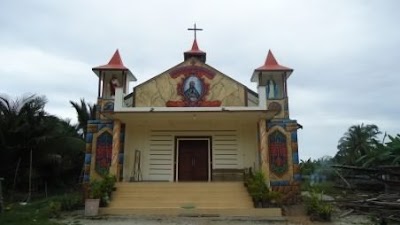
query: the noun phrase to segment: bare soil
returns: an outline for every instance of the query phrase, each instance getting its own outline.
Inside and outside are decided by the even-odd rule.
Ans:
[[[371,220],[367,217],[362,215],[355,215],[351,214],[343,218],[339,218],[339,214],[343,213],[338,211],[334,213],[333,218],[331,222],[324,222],[310,221],[308,216],[306,214],[303,206],[299,205],[288,207],[285,208],[286,220],[266,218],[230,217],[199,217],[153,216],[113,216],[90,218],[83,217],[83,212],[76,212],[72,214],[65,215],[61,221],[67,225],[257,225],[261,224],[284,225],[368,225],[372,224]]]

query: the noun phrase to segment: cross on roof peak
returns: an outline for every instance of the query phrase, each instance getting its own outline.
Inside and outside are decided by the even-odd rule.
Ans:
[[[193,28],[189,28],[187,29],[194,32],[194,38],[196,41],[197,37],[196,35],[197,31],[202,31],[203,29],[202,28],[198,28],[197,29],[196,24],[195,22]]]

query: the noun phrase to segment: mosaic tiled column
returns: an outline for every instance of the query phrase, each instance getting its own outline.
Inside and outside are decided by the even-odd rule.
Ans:
[[[85,149],[84,168],[84,173],[83,182],[86,183],[90,181],[90,173],[91,167],[90,169],[91,164],[92,154],[94,150],[93,151],[92,146],[93,134],[97,132],[97,125],[95,120],[90,120],[88,121],[86,137],[85,141],[86,143]]]
[[[292,153],[293,171],[293,180],[296,182],[301,182],[301,176],[299,162],[298,148],[297,133],[297,129],[291,132],[291,138],[292,142],[291,143]]]
[[[264,119],[260,119],[258,125],[259,131],[259,148],[261,160],[261,170],[264,174],[267,180],[269,185],[269,173],[270,175],[269,168],[269,163],[268,148],[267,143],[268,139],[266,127],[266,120]]]
[[[110,175],[115,175],[117,180],[119,180],[119,176],[120,176],[118,167],[119,161],[120,141],[121,127],[121,123],[119,120],[115,120],[114,122],[113,131],[112,150],[112,154],[110,170]]]
[[[119,181],[122,181],[123,175],[123,170],[124,156],[124,152],[125,134],[125,124],[121,124],[121,128],[120,143],[119,159],[118,163],[119,163],[118,167],[119,166],[118,170],[119,174]]]
[[[277,120],[271,121],[267,124],[269,133],[269,152],[270,160],[269,162],[272,167],[270,177],[271,175],[271,186],[273,191],[277,191],[283,193],[282,201],[287,204],[295,203],[299,201],[300,191],[300,184],[301,178],[299,166],[297,135],[298,124],[296,120],[285,120]],[[273,156],[281,156],[284,152],[286,155],[285,160],[287,169],[280,172],[278,164],[285,165],[275,160],[283,158]],[[284,142],[286,147],[278,145]]]

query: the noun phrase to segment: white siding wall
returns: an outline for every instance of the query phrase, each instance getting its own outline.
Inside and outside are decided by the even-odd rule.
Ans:
[[[256,161],[256,154],[258,147],[256,135],[256,126],[251,124],[237,124],[227,123],[224,128],[223,124],[217,126],[221,129],[208,129],[216,124],[208,122],[209,124],[204,124],[197,130],[183,129],[190,127],[193,129],[188,123],[183,123],[176,126],[170,126],[160,123],[143,126],[130,124],[127,124],[125,149],[124,172],[124,180],[127,182],[132,175],[134,162],[133,159],[134,155],[133,153],[136,148],[142,152],[141,166],[143,180],[157,180],[174,181],[175,143],[175,137],[211,137],[212,165],[212,169],[253,167]],[[165,129],[167,127],[174,129]]]
[[[236,131],[224,131],[226,132],[216,133],[213,136],[212,144],[213,156],[213,169],[231,169],[240,168],[239,165],[240,158],[239,151],[239,138]]]
[[[173,180],[174,170],[174,136],[170,133],[155,131],[150,131],[149,136],[149,145],[147,153],[147,161],[148,165],[147,176],[149,180]]]

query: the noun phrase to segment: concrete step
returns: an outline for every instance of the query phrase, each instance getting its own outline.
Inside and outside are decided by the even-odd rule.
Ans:
[[[197,208],[193,209],[173,208],[100,208],[99,213],[103,215],[151,215],[174,216],[219,216],[242,217],[249,217],[270,218],[275,221],[283,221],[286,219],[282,215],[281,208],[270,208],[260,209],[256,208],[248,209],[226,208]]]
[[[104,212],[112,214],[118,214],[119,210],[122,212],[140,212],[140,209],[156,210],[161,209],[174,209],[176,210],[185,208],[208,209],[252,209],[253,207],[251,199],[242,183],[240,182],[145,182],[141,183],[116,183],[116,191],[112,193],[111,202]]]
[[[136,204],[111,203],[110,203],[108,207],[111,208],[235,208],[248,209],[253,208],[251,204],[250,205],[244,204],[226,204],[217,202],[203,203],[198,202],[194,203],[189,201],[190,202],[180,202],[158,203],[154,204],[143,202]]]

